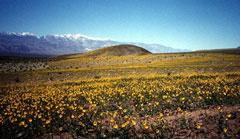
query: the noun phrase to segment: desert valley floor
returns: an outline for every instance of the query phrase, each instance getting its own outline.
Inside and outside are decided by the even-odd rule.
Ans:
[[[4,57],[0,59],[0,138],[7,138],[123,138],[240,138],[240,60],[239,49],[218,51],[203,51],[183,53],[153,54],[146,52],[122,55],[115,50],[102,49],[85,54],[66,55],[48,58],[32,58]]]

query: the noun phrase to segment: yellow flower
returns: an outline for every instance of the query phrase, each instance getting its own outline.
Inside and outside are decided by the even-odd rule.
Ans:
[[[161,118],[164,116],[163,113],[160,113],[159,116]]]
[[[225,128],[223,130],[225,134],[228,130],[228,128]]]
[[[228,113],[227,118],[231,118],[231,116],[233,115],[229,114]]]
[[[98,122],[94,121],[93,124],[95,126],[98,124],[96,123]]]
[[[135,126],[136,125],[136,121],[135,120],[131,120],[133,126],[134,125]]]
[[[112,127],[115,129],[119,128],[118,127],[118,125],[116,124]]]
[[[169,96],[166,95],[163,95],[162,98],[165,99]]]
[[[120,126],[123,128],[124,128],[128,125],[128,121],[124,123]]]
[[[110,121],[112,124],[114,121],[114,119],[111,118]]]
[[[149,127],[146,120],[145,122],[144,120],[143,125],[143,127],[146,129],[150,128]]]
[[[51,120],[46,120],[45,124],[46,122],[46,124],[50,124]]]
[[[179,106],[177,109],[178,112],[181,112],[182,110]]]
[[[30,118],[27,120],[31,123],[32,122],[32,118]]]
[[[185,97],[183,97],[179,100],[184,101],[185,99]]]
[[[147,129],[150,127],[146,124],[145,126],[144,124],[144,128]]]
[[[19,126],[24,126],[25,124],[24,120],[23,122],[22,120],[19,124]]]
[[[197,129],[200,129],[202,125],[202,123],[197,123],[196,126]]]

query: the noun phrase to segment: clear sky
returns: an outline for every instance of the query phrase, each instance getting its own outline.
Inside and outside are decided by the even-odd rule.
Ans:
[[[54,34],[78,33],[90,36],[108,38],[118,41],[134,42],[157,43],[172,47],[192,50],[201,49],[206,49],[236,47],[240,45],[240,0],[0,0],[0,32],[31,32],[39,35]]]

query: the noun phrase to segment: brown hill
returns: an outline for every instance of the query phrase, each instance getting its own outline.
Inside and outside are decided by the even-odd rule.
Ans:
[[[118,45],[107,47],[102,48],[98,49],[88,52],[85,54],[83,55],[92,56],[118,56],[133,55],[137,55],[150,54],[152,53],[147,50],[143,48],[133,45],[125,44],[121,44],[123,45]]]

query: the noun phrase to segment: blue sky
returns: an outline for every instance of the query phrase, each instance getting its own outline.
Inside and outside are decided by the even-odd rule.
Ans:
[[[79,33],[90,36],[108,38],[119,41],[134,42],[157,43],[176,48],[189,49],[193,50],[202,49],[227,48],[236,47],[240,45],[240,0],[0,0],[0,31],[5,32],[31,32],[39,35],[54,34]]]

